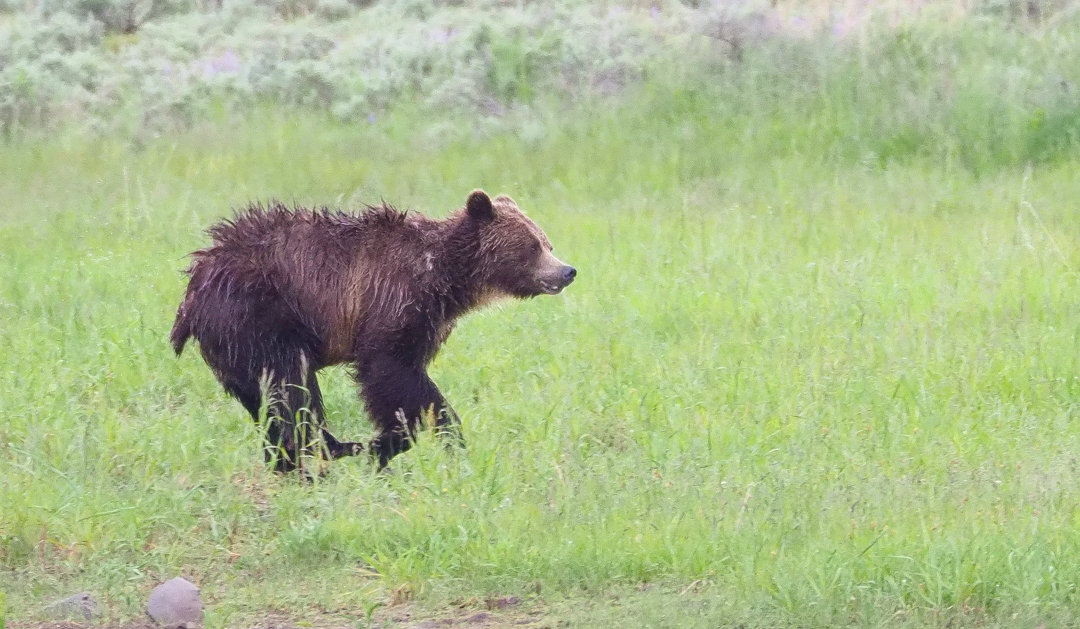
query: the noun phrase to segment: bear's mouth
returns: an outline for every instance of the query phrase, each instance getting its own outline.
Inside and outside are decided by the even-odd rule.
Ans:
[[[549,281],[541,280],[539,283],[541,290],[541,294],[556,295],[562,292],[572,281]]]
[[[554,272],[541,274],[536,278],[539,289],[538,294],[542,294],[555,295],[559,293],[574,281],[577,273],[574,268],[566,265],[560,264],[559,268]]]

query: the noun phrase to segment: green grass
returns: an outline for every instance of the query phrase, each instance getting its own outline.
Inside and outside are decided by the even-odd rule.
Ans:
[[[946,617],[984,624],[1075,621],[1080,577],[1079,277],[1077,160],[1066,153],[1029,169],[1008,158],[989,170],[917,151],[901,162],[818,155],[797,115],[775,119],[772,135],[737,139],[746,122],[698,93],[655,93],[614,111],[587,109],[572,124],[547,119],[536,134],[465,135],[404,112],[354,127],[293,113],[214,122],[139,146],[61,134],[0,147],[0,573],[12,620],[32,618],[45,602],[83,589],[99,593],[110,619],[137,616],[151,586],[178,573],[200,582],[215,628],[271,610],[301,616],[322,611],[362,619],[373,606],[410,595],[426,606],[492,594],[539,595],[577,625],[715,626],[727,622],[813,625],[935,623]],[[579,269],[579,280],[562,295],[488,309],[463,320],[433,366],[432,375],[464,418],[468,453],[449,455],[428,435],[381,476],[364,460],[340,461],[314,486],[273,475],[262,465],[259,434],[193,351],[176,360],[165,340],[183,287],[184,254],[206,242],[201,230],[232,207],[267,196],[354,206],[381,198],[435,215],[446,214],[477,186],[511,194],[549,234],[559,256]],[[371,433],[345,371],[329,370],[323,376],[330,426],[342,438]],[[770,150],[785,128],[801,142]],[[621,617],[606,593],[628,592]],[[643,582],[664,587],[637,594]]]

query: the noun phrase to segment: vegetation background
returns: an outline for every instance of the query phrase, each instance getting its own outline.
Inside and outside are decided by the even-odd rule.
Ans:
[[[378,0],[0,0],[0,622],[34,622],[48,601],[89,589],[101,599],[100,623],[136,620],[151,587],[180,573],[201,586],[211,627],[257,625],[272,617],[322,625],[393,624],[395,608],[434,614],[516,597],[535,621],[590,626],[1046,626],[1075,624],[1080,608],[1078,212],[1080,149],[1080,9],[1068,1],[816,2]],[[259,433],[193,352],[174,358],[165,339],[183,286],[184,255],[205,242],[204,227],[250,200],[276,197],[355,209],[380,199],[438,216],[460,205],[474,186],[513,195],[581,274],[565,294],[470,315],[435,361],[434,376],[464,418],[469,452],[450,456],[426,436],[384,476],[363,460],[340,461],[313,485],[272,474],[262,464]],[[370,432],[346,372],[330,370],[324,378],[330,425],[342,436],[360,438]]]

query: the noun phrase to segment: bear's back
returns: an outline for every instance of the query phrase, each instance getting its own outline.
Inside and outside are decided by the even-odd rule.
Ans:
[[[325,365],[349,360],[358,330],[372,325],[387,330],[410,323],[405,313],[425,289],[425,279],[431,272],[431,250],[438,245],[440,223],[417,214],[406,214],[388,206],[371,207],[357,215],[321,209],[289,208],[276,201],[264,206],[255,204],[210,228],[211,246],[195,253],[191,271],[191,287],[218,302],[245,302],[264,314],[270,308],[278,313],[274,320],[289,318],[323,340]]]

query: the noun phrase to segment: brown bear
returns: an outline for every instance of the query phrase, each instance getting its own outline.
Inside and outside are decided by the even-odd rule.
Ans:
[[[408,449],[424,414],[430,413],[438,430],[461,439],[459,419],[427,374],[427,368],[459,317],[498,298],[557,294],[574,280],[577,271],[554,257],[549,239],[506,195],[492,199],[480,189],[470,193],[465,206],[444,220],[435,220],[383,204],[356,215],[326,209],[288,208],[278,202],[251,206],[208,229],[213,244],[192,254],[189,283],[169,338],[178,356],[191,335],[198,340],[202,355],[226,391],[237,398],[257,422],[265,393],[268,417],[266,458],[281,472],[295,469],[304,455],[335,459],[364,452],[362,444],[338,441],[327,431],[316,372],[326,366],[350,363],[369,414],[379,433],[366,448],[382,469],[392,457]]]

